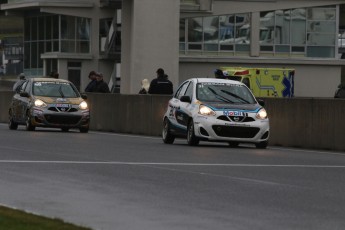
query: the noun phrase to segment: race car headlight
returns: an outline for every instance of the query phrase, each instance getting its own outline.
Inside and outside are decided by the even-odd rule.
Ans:
[[[87,109],[88,107],[87,103],[84,101],[79,104],[79,108],[83,110]]]
[[[262,120],[267,118],[268,116],[266,111],[263,107],[262,109],[260,109],[256,115],[256,118],[261,119],[262,119]]]
[[[39,99],[36,99],[34,103],[35,106],[38,107],[43,108],[41,107],[45,107],[48,105],[46,103]]]
[[[199,110],[199,114],[204,115],[213,116],[217,114],[210,108],[204,105],[200,105]]]

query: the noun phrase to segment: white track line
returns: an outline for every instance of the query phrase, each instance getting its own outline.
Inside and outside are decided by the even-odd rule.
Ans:
[[[81,164],[108,165],[150,165],[173,166],[198,166],[221,167],[285,167],[308,168],[345,168],[345,165],[284,165],[254,164],[220,164],[216,163],[212,164],[200,163],[179,163],[169,162],[165,163],[153,162],[129,162],[111,161],[107,162],[103,161],[44,161],[22,160],[0,160],[0,163],[9,163],[32,164],[78,164],[83,165]]]

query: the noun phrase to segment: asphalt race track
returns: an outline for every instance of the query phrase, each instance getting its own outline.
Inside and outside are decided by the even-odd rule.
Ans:
[[[247,145],[236,148],[228,148],[227,144],[202,142],[198,147],[189,147],[184,140],[178,140],[172,145],[163,144],[161,138],[97,132],[92,132],[85,134],[73,130],[67,133],[52,129],[38,129],[34,132],[25,131],[23,125],[17,130],[9,130],[6,124],[0,124],[0,204],[47,216],[60,218],[66,221],[100,230],[251,230],[256,229],[271,230],[319,230],[328,230],[345,229],[345,153],[272,147],[262,150]]]

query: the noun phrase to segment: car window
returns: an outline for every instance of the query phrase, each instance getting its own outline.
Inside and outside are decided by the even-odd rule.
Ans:
[[[226,103],[245,104],[255,104],[256,100],[255,99],[248,88],[243,85],[238,84],[224,83],[205,82],[203,83],[197,83],[197,99],[201,101],[212,102]]]
[[[33,95],[38,96],[57,97],[68,98],[72,98],[79,97],[79,95],[71,84],[66,82],[51,82],[47,81],[49,82],[34,82],[33,85]]]
[[[184,95],[187,96],[189,96],[192,100],[193,96],[193,85],[191,81],[190,84],[189,84],[187,89]]]
[[[175,98],[179,98],[178,99],[182,96],[183,96],[189,84],[189,81],[188,81],[184,83],[180,86],[175,95]]]

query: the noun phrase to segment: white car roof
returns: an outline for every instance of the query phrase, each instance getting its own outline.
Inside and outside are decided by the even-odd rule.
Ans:
[[[244,84],[238,81],[226,79],[212,78],[192,78],[188,80],[191,80],[195,82],[202,83],[207,82],[220,83],[224,83],[240,85],[244,85]]]

